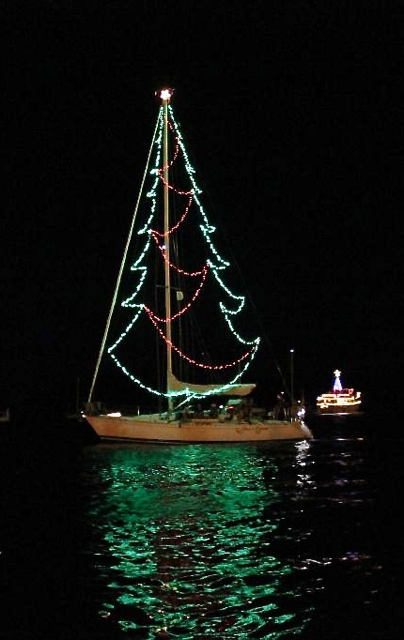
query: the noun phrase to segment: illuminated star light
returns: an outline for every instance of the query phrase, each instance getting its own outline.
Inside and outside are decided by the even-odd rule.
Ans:
[[[160,98],[165,101],[169,101],[171,99],[172,95],[172,90],[170,89],[163,89],[160,93]]]
[[[337,393],[342,391],[342,387],[340,379],[341,372],[338,369],[334,371],[335,379],[333,389],[334,392]]]

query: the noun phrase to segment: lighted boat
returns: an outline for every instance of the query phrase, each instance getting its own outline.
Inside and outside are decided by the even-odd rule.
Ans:
[[[356,414],[361,412],[362,406],[361,391],[356,391],[352,388],[343,388],[341,380],[341,373],[338,369],[334,371],[334,379],[333,390],[317,397],[316,405],[317,407],[317,412],[322,415],[335,415]]]
[[[191,443],[198,442],[231,442],[301,440],[311,439],[312,434],[297,413],[288,419],[275,419],[269,416],[257,416],[252,409],[251,396],[256,384],[244,383],[240,380],[255,358],[260,342],[260,337],[243,337],[240,326],[241,314],[245,305],[245,297],[233,292],[227,281],[226,270],[229,264],[219,253],[213,240],[215,228],[208,219],[180,129],[171,104],[172,90],[163,90],[160,94],[161,103],[142,185],[133,217],[87,404],[85,418],[101,439]],[[137,231],[137,241],[126,290],[122,293],[121,312],[127,315],[116,331],[108,353],[120,374],[159,401],[162,408],[159,412],[134,411],[127,416],[118,406],[112,411],[105,411],[93,401],[94,388],[102,360],[116,300],[122,288],[122,276],[135,227]],[[154,371],[152,355],[156,351],[161,365]],[[222,397],[234,398],[231,411]],[[143,184],[148,184],[143,197]]]

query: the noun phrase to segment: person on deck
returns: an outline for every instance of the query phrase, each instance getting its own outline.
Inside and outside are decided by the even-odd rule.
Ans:
[[[219,410],[217,405],[216,403],[212,403],[210,407],[209,413],[209,417],[212,418],[217,418],[219,414]]]
[[[284,394],[284,392],[280,392],[277,396],[277,401],[274,410],[274,418],[277,420],[286,420],[286,404]]]

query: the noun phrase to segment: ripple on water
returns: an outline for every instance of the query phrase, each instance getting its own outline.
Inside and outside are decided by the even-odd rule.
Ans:
[[[313,488],[313,469],[309,448],[290,444],[275,449],[254,446],[210,447],[202,446],[180,447],[100,447],[90,453],[89,460],[94,472],[93,481],[104,489],[92,506],[90,515],[104,553],[115,559],[109,566],[108,598],[100,605],[101,615],[107,615],[123,629],[147,627],[152,635],[162,628],[169,634],[182,633],[184,637],[251,637],[272,633],[276,637],[300,631],[310,618],[312,607],[306,596],[307,577],[302,578],[302,542],[312,529],[301,511]],[[140,621],[138,607],[146,618]]]

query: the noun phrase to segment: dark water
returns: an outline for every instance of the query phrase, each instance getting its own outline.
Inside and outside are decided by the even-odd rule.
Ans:
[[[76,426],[69,434],[57,425],[21,430],[18,437],[1,437],[1,615],[0,632],[3,639],[50,639],[181,638],[185,639],[290,638],[403,638],[403,527],[401,523],[404,440],[397,431],[389,438],[389,422],[366,417],[341,420],[333,418],[310,423],[315,437],[310,443],[261,445],[205,445],[175,446],[90,444],[78,437]]]

